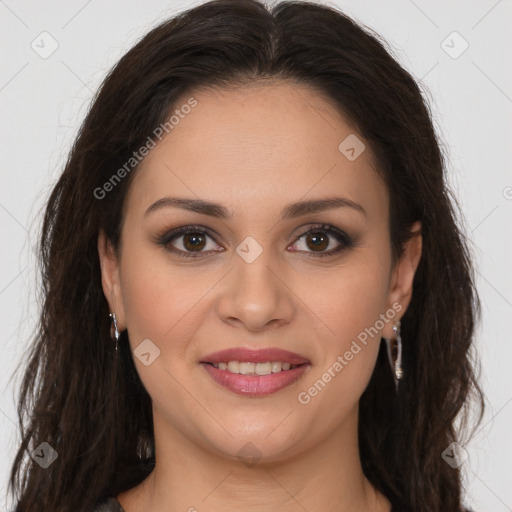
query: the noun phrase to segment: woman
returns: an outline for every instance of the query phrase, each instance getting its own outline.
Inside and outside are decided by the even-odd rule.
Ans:
[[[444,164],[428,110],[416,83],[373,36],[337,10],[305,2],[283,2],[269,9],[257,1],[216,0],[189,10],[155,28],[121,59],[102,85],[49,200],[40,241],[45,305],[20,394],[20,425],[26,424],[9,483],[17,493],[16,512],[116,510],[128,512],[262,510],[464,511],[460,477],[462,433],[453,424],[474,393],[483,411],[483,398],[472,368],[470,352],[478,305],[469,256],[445,183]],[[28,449],[28,470],[21,469]]]

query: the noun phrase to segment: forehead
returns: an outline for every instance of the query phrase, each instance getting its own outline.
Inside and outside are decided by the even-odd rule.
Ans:
[[[165,195],[196,197],[222,202],[233,208],[249,212],[251,205],[260,209],[264,203],[280,205],[305,198],[311,199],[339,193],[349,197],[354,201],[372,203],[377,211],[387,208],[387,194],[384,186],[375,170],[374,160],[368,145],[355,160],[348,158],[340,149],[340,143],[346,140],[363,142],[361,137],[336,108],[313,89],[306,86],[283,82],[269,84],[255,84],[228,90],[210,89],[196,90],[178,100],[169,115],[176,113],[173,127],[140,164],[128,193],[125,207],[141,208]],[[180,109],[192,96],[197,103],[193,108]]]

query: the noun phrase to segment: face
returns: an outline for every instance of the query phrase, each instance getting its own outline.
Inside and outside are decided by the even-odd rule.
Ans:
[[[276,460],[299,453],[357,423],[357,404],[373,372],[381,337],[392,337],[392,324],[402,316],[410,300],[414,272],[419,258],[420,238],[408,245],[403,257],[393,266],[389,233],[389,193],[375,171],[375,163],[363,138],[335,109],[311,88],[281,82],[227,91],[202,90],[191,94],[198,102],[142,161],[125,198],[121,243],[117,257],[101,234],[99,244],[104,291],[121,329],[127,328],[137,370],[152,400],[155,428],[169,436],[184,438],[214,454],[232,458],[252,444],[264,460]],[[235,352],[215,355],[231,348]],[[189,200],[180,204],[172,199]]]

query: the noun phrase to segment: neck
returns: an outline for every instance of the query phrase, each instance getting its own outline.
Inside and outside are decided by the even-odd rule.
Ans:
[[[271,461],[267,456],[254,461],[223,456],[185,436],[165,422],[163,417],[154,411],[156,462],[154,470],[139,486],[119,495],[118,499],[126,512],[136,512],[144,510],[163,512],[168,510],[229,512],[237,510],[295,512],[299,510],[315,511],[389,512],[390,506],[388,500],[374,489],[363,473],[360,461],[357,438],[357,407],[344,424],[327,438],[290,457],[275,456]]]

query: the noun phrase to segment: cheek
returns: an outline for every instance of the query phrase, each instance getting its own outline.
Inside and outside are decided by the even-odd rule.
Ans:
[[[388,267],[378,258],[361,255],[353,257],[353,261],[323,274],[318,273],[303,280],[302,289],[299,293],[311,308],[317,323],[323,323],[328,334],[326,338],[328,352],[343,349],[364,330],[375,325],[381,314],[385,312],[388,296]]]
[[[156,250],[145,248],[135,242],[130,246],[126,244],[126,256],[122,264],[122,293],[130,341],[133,351],[143,339],[151,339],[161,351],[162,360],[175,361],[178,353],[183,357],[187,340],[191,339],[204,317],[209,301],[208,291],[213,287],[221,274],[212,270],[206,272],[178,266]]]
[[[166,329],[170,329],[172,325],[172,317],[169,317],[169,311],[175,311],[169,305],[180,305],[177,286],[167,286],[166,277],[152,261],[142,255],[138,259],[136,253],[127,257],[122,272],[123,299],[127,321],[127,326],[132,346],[138,341],[147,338],[158,340]]]
[[[381,315],[386,313],[388,282],[388,270],[385,257],[361,256],[356,263],[340,267],[321,279],[311,279],[311,283],[316,282],[315,293],[309,293],[307,302],[313,305],[314,318],[319,318],[328,329],[328,334],[319,340],[322,346],[317,367],[312,371],[303,388],[302,403],[308,402],[324,421],[328,421],[320,411],[331,411],[329,421],[334,424],[347,414],[356,404],[371,378],[381,341],[382,320]]]

